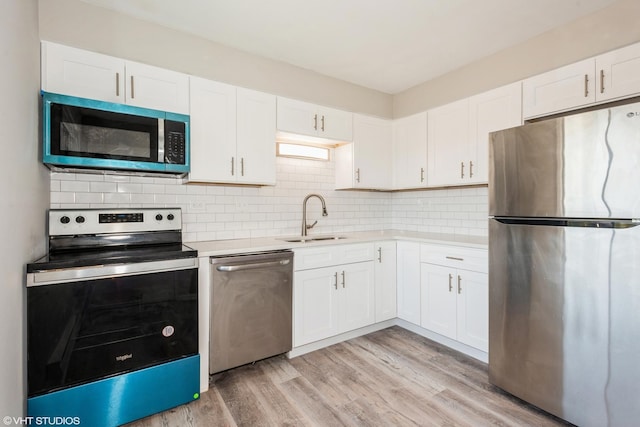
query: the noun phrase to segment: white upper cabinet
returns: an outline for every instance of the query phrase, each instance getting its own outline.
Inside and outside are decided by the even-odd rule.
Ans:
[[[524,119],[581,107],[596,102],[596,90],[594,74],[594,59],[588,59],[524,80],[523,85],[523,115]]]
[[[596,57],[596,74],[598,89],[596,92],[596,100],[601,101],[610,100],[627,97],[640,93],[640,43],[616,50],[600,56]]]
[[[354,114],[353,143],[335,148],[336,170],[336,189],[356,188],[369,189],[392,189],[391,154],[392,127],[391,121],[362,115]]]
[[[125,63],[122,59],[48,42],[42,42],[41,47],[41,87],[44,91],[116,103],[125,103]]]
[[[275,137],[276,131],[275,127],[276,117],[276,96],[242,88],[237,88],[237,155],[238,161],[236,174],[238,183],[249,184],[274,185],[276,181],[276,148]]]
[[[462,185],[468,180],[470,166],[469,161],[469,102],[467,98],[428,111],[428,180],[429,186]]]
[[[126,60],[57,44],[43,41],[41,47],[42,63],[41,86],[44,91],[110,102],[121,103],[142,107],[185,114],[189,114],[189,76],[184,74]]]
[[[275,185],[275,96],[203,79],[191,77],[191,170],[189,174],[189,181],[198,182],[267,185]]]
[[[334,109],[296,100],[280,97],[277,98],[277,129],[284,132],[343,141],[348,142],[353,140],[353,114],[349,112]]]
[[[480,184],[488,182],[488,140],[490,132],[517,126],[522,123],[521,112],[521,83],[517,82],[437,108],[428,111],[428,177],[427,182],[430,187]]]
[[[468,172],[468,183],[488,183],[488,149],[489,133],[521,125],[522,121],[522,87],[521,82],[517,82],[469,98],[469,134],[470,140],[468,154],[469,167]]]
[[[393,188],[398,189],[424,187],[428,185],[427,178],[427,113],[423,112],[418,114],[403,118],[394,120],[393,125]]]
[[[535,76],[524,81],[523,88],[523,115],[525,119],[567,111],[607,101],[631,97],[640,94],[640,43],[622,48]]]

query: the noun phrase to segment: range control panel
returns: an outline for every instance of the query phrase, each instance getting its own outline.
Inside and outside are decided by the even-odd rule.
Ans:
[[[128,232],[138,232],[161,231],[182,230],[181,208],[139,208],[137,209],[76,209],[72,210],[58,209],[50,209],[49,214],[49,236],[79,235],[88,234],[102,234]]]

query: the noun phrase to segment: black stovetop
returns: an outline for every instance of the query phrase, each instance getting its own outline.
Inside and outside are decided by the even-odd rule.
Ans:
[[[27,264],[27,273],[60,269],[95,266],[111,264],[125,264],[173,259],[192,258],[197,257],[197,251],[180,243],[169,244],[111,247],[95,249],[73,250],[53,252],[32,263]]]

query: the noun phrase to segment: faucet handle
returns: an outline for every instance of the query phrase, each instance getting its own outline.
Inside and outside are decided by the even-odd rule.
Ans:
[[[318,222],[317,220],[315,221],[310,225],[306,225],[306,228],[309,229],[313,228],[317,223]]]

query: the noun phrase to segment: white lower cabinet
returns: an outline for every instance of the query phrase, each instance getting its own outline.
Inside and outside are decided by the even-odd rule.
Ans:
[[[294,275],[294,348],[375,323],[375,296],[373,244],[361,244],[330,246],[319,248],[295,250],[295,257],[302,261],[294,261],[296,268]],[[327,265],[331,260],[352,259],[353,263],[345,264]]]
[[[416,242],[397,241],[397,317],[408,322],[419,325],[421,308],[420,297],[420,244]]]
[[[397,272],[396,241],[385,241],[375,243],[376,257],[374,263],[375,285],[375,321],[379,322],[391,319],[397,317],[397,295],[396,276]]]
[[[422,245],[421,252],[421,314],[420,325],[424,328],[483,351],[488,352],[488,280],[486,258],[487,250],[463,248],[441,245]],[[464,268],[474,268],[478,271],[469,270]]]

